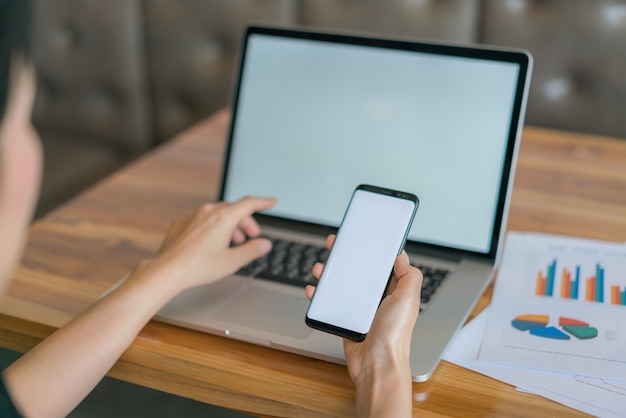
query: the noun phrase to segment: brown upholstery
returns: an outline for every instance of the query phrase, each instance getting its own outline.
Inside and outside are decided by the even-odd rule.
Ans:
[[[39,75],[39,92],[33,120],[44,129],[56,130],[82,136],[81,141],[102,141],[114,144],[124,149],[143,151],[151,145],[152,136],[148,119],[148,102],[145,63],[143,49],[143,30],[141,26],[141,2],[137,0],[111,1],[87,0],[39,0],[34,2],[34,53]]]
[[[528,124],[626,137],[626,1],[592,0],[105,0],[34,0],[34,53],[40,76],[40,87],[34,113],[35,122],[41,131],[48,157],[40,213],[44,212],[90,183],[229,103],[243,28],[250,23],[312,28],[379,35],[520,47],[530,50],[536,59],[526,120]]]
[[[244,28],[251,23],[268,24],[289,24],[295,21],[295,2],[291,0],[147,0],[145,22],[146,26],[148,67],[154,112],[156,135],[159,141],[167,139],[177,132],[227,104],[231,93],[236,61]]]
[[[153,142],[148,104],[148,93],[143,55],[143,36],[140,1],[124,0],[103,1],[93,0],[38,0],[33,2],[33,53],[38,72],[38,91],[33,118],[42,138],[45,160],[42,190],[38,215],[44,213],[151,147]]]
[[[479,0],[301,0],[300,13],[300,23],[304,25],[342,31],[348,30],[371,34],[394,36],[425,38],[466,43],[475,41],[478,29]]]
[[[561,0],[539,1],[517,0],[485,0],[483,10],[482,43],[506,45],[528,49],[533,54],[535,67],[532,80],[526,119],[528,124],[544,126],[567,130],[589,132],[621,137],[626,137],[626,2],[601,0]]]

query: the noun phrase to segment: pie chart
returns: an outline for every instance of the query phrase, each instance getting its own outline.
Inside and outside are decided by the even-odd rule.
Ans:
[[[580,320],[566,317],[558,316],[558,326],[549,326],[550,322],[550,315],[538,314],[525,314],[516,316],[510,324],[519,331],[528,332],[532,335],[543,338],[558,340],[569,340],[573,337],[579,340],[586,340],[596,338],[598,334],[597,328],[593,327],[587,322]]]

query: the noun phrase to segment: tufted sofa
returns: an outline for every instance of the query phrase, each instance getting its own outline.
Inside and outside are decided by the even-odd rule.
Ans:
[[[626,138],[626,1],[591,0],[106,0],[35,0],[33,10],[33,51],[39,74],[39,88],[33,118],[41,133],[46,154],[46,164],[39,216],[132,159],[172,137],[176,133],[228,104],[243,30],[250,23],[311,28],[367,34],[520,47],[530,50],[536,59],[526,120],[527,124],[622,137]]]

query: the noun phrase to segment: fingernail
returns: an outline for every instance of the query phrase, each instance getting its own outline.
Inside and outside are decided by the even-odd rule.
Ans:
[[[263,238],[258,239],[259,242],[259,246],[264,253],[271,251],[272,247],[272,243],[270,240]]]

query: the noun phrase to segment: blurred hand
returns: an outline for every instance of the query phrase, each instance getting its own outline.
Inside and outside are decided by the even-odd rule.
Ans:
[[[378,310],[366,339],[362,342],[356,342],[347,339],[343,340],[348,369],[351,377],[355,383],[377,370],[382,370],[391,363],[409,366],[410,345],[413,328],[419,312],[421,287],[423,278],[420,270],[410,265],[408,255],[403,251],[396,258],[394,265],[394,273],[387,293]],[[319,279],[323,270],[323,264],[317,263],[313,268],[313,275]],[[315,286],[308,286],[305,291],[308,299],[312,298],[315,290]],[[330,235],[325,242],[329,250],[335,241],[335,235]]]
[[[256,238],[260,233],[260,227],[252,217],[253,213],[268,209],[275,204],[275,199],[247,197],[232,203],[221,202],[205,204],[193,215],[174,221],[170,226],[156,257],[150,261],[150,267],[164,269],[170,278],[178,281],[178,290],[181,291],[190,287],[213,282],[235,272],[240,268],[253,260],[266,254],[271,250],[271,242],[263,238]],[[231,247],[231,243],[237,244]]]

